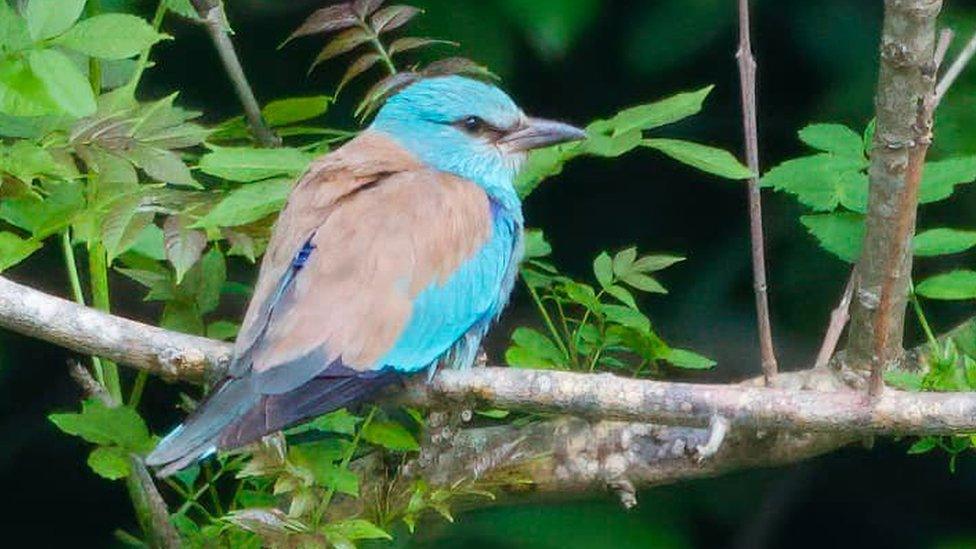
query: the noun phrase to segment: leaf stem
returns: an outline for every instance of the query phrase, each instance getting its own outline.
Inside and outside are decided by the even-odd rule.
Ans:
[[[89,273],[92,295],[92,303],[95,309],[110,313],[110,304],[107,259],[105,248],[99,241],[90,246],[89,255]],[[105,360],[103,364],[104,385],[115,402],[122,403],[122,393],[118,367],[115,363]]]
[[[357,449],[363,433],[368,427],[373,419],[378,409],[376,406],[371,406],[370,411],[357,431],[349,447],[340,464],[340,469],[347,469]],[[331,487],[327,491],[320,504],[316,519],[316,525],[320,523],[331,502],[335,492],[335,488]]]
[[[129,401],[129,406],[135,409],[139,406],[149,374],[145,371],[140,371],[136,378],[130,393]]]
[[[149,46],[142,51],[137,60],[136,67],[132,76],[126,85],[129,95],[133,96],[149,63],[149,57],[153,46]],[[169,0],[160,0],[157,6],[152,22],[153,29],[158,32],[161,27],[162,22],[168,9],[167,4]]]
[[[928,342],[934,352],[939,352],[939,345],[925,314],[922,308],[915,289],[913,281],[909,280],[909,299],[911,303]]]
[[[547,327],[564,356],[569,359],[570,355],[550,316],[537,292],[533,286],[529,284],[523,273],[521,277],[540,313]]]
[[[85,305],[85,298],[81,287],[79,274],[76,259],[71,241],[70,233],[70,229],[65,229],[61,234],[62,253],[65,263],[73,298],[80,305]],[[91,356],[92,368],[95,378],[100,384],[104,385],[104,374],[102,365],[100,359],[95,356]]]
[[[380,39],[378,34],[373,29],[366,21],[361,19],[360,24],[364,31],[368,33],[370,37],[370,42],[380,56],[390,75],[394,75],[398,72],[387,50]]]

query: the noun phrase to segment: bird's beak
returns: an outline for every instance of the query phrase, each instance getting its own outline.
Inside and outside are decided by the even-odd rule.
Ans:
[[[536,118],[528,118],[519,127],[499,139],[498,144],[511,152],[523,152],[567,142],[583,140],[588,136],[585,131],[571,125],[560,122]]]

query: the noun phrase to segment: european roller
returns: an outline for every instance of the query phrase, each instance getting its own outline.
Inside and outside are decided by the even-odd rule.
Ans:
[[[314,161],[297,183],[275,225],[235,346],[230,371],[199,407],[148,456],[147,463],[171,473],[215,451],[240,447],[278,430],[359,401],[404,376],[439,367],[465,368],[471,366],[484,335],[509,300],[522,252],[523,213],[513,182],[529,150],[584,138],[585,132],[567,124],[527,117],[505,93],[491,84],[459,76],[442,76],[416,81],[389,98],[366,130],[340,148]]]

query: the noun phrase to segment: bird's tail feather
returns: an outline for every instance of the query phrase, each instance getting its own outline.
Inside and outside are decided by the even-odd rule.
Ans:
[[[221,434],[227,426],[245,414],[259,402],[261,396],[253,389],[252,377],[249,375],[241,378],[229,378],[209,395],[188,418],[185,422],[164,438],[146,458],[146,464],[155,467],[163,467],[157,474],[164,476],[185,467],[215,451]]]

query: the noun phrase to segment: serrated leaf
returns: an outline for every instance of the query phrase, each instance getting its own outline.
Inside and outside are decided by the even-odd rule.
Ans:
[[[563,284],[562,288],[568,298],[580,305],[585,307],[598,315],[601,314],[601,305],[599,300],[596,296],[596,293],[591,286],[570,280]]]
[[[331,537],[337,535],[345,539],[351,540],[372,539],[382,539],[393,540],[392,536],[384,530],[364,519],[348,519],[341,521],[331,523],[325,526],[324,530],[327,536]]]
[[[424,11],[413,6],[405,5],[393,5],[381,9],[372,15],[370,19],[371,28],[378,34],[394,30],[406,24],[417,15]]]
[[[86,19],[77,24],[57,39],[56,43],[89,56],[109,60],[117,60],[133,57],[168,36],[159,33],[143,19],[134,15],[119,13],[107,13]]]
[[[969,156],[965,157],[959,157],[938,161],[927,162],[924,167],[919,192],[919,202],[923,204],[939,201],[951,196],[957,185],[971,182],[976,180],[976,156]]]
[[[280,210],[284,205],[293,186],[291,180],[285,179],[274,179],[243,185],[224,196],[209,213],[191,226],[195,228],[216,227],[230,227],[242,225],[255,221]]]
[[[976,246],[976,231],[970,231],[947,228],[938,228],[928,230],[918,234],[914,238],[914,252],[916,256],[934,256],[954,254],[968,250]]]
[[[686,258],[680,256],[666,255],[648,255],[640,258],[633,262],[630,269],[634,271],[643,273],[660,271],[677,263],[685,260]]]
[[[788,192],[796,196],[801,203],[819,211],[829,211],[835,209],[845,195],[856,210],[863,209],[856,204],[862,196],[866,208],[866,178],[858,175],[867,165],[867,159],[825,153],[788,160],[770,170],[762,179],[762,186],[772,186],[775,190]],[[864,190],[851,189],[850,186],[857,186],[864,183]]]
[[[334,38],[322,49],[313,62],[312,68],[325,61],[346,53],[367,42],[372,38],[367,30],[359,27],[354,27],[345,30]]]
[[[130,461],[127,452],[118,446],[102,446],[94,449],[89,455],[87,462],[88,466],[97,474],[102,477],[111,480],[117,480],[127,477],[131,471]]]
[[[620,278],[621,282],[638,290],[651,293],[667,294],[667,291],[661,284],[651,277],[645,274],[636,272],[631,272]]]
[[[596,278],[600,285],[604,288],[612,285],[614,277],[613,274],[612,259],[606,252],[602,252],[593,262],[593,270]]]
[[[614,273],[618,278],[631,272],[637,257],[637,251],[636,247],[630,247],[615,254],[612,264]]]
[[[514,345],[507,350],[505,354],[506,363],[511,367],[537,369],[548,369],[564,367],[566,359],[554,342],[547,336],[531,328],[519,327],[513,333],[511,337]]]
[[[346,84],[375,65],[382,57],[377,53],[368,53],[363,55],[351,64],[343,76],[336,90],[337,94],[344,88]]]
[[[50,414],[47,418],[65,433],[80,437],[93,444],[106,445],[117,445],[131,452],[143,452],[153,443],[145,423],[134,409],[124,406],[111,408],[97,400],[92,399],[83,402],[81,413]]]
[[[664,357],[664,360],[676,367],[687,369],[709,369],[718,364],[713,360],[688,350],[671,348]]]
[[[639,311],[632,308],[618,305],[604,304],[603,311],[607,320],[618,324],[644,332],[649,332],[651,329],[651,323],[649,318]]]
[[[333,32],[351,27],[357,24],[359,20],[349,4],[343,3],[325,7],[314,12],[284,41],[283,46],[295,38],[321,33]]]
[[[288,98],[270,102],[262,109],[262,113],[268,124],[274,127],[282,126],[315,118],[322,115],[327,111],[331,98],[325,95],[316,96]]]
[[[864,142],[862,136],[842,124],[811,124],[800,130],[798,134],[800,140],[812,147],[823,151],[845,156],[863,157]]]
[[[821,247],[846,262],[853,263],[859,258],[865,230],[864,223],[864,216],[856,213],[839,212],[837,213],[801,216],[800,221],[819,242]]]
[[[9,231],[2,231],[0,234],[0,272],[5,270],[21,262],[43,246],[40,241],[33,240],[26,240]]]
[[[206,235],[201,231],[191,229],[183,216],[168,216],[163,227],[167,260],[173,265],[176,275],[176,283],[180,283],[187,272],[200,258],[207,243]]]
[[[386,0],[354,0],[352,4],[352,8],[355,13],[361,17],[364,18],[376,11],[384,2]]]
[[[936,275],[925,280],[918,284],[915,289],[916,293],[929,299],[948,300],[955,300],[976,299],[976,272],[969,270],[957,270]]]
[[[108,259],[110,263],[119,255],[124,252],[135,243],[136,239],[140,234],[152,221],[154,217],[154,212],[143,212],[139,211],[143,198],[139,196],[132,196],[116,201],[111,208],[107,211],[102,219],[101,228],[101,240],[105,247]]]
[[[599,121],[588,127],[598,131],[609,132],[613,135],[619,135],[634,130],[648,130],[675,122],[700,112],[704,101],[714,87],[710,85],[697,91],[681,93],[653,103],[629,108],[622,111],[609,120]]]
[[[393,41],[388,48],[388,52],[391,57],[404,52],[433,45],[448,45],[458,47],[457,43],[452,41],[428,38],[414,37],[404,37]]]
[[[642,145],[653,148],[680,162],[708,173],[733,180],[746,179],[754,176],[750,169],[741,164],[731,153],[721,149],[688,141],[673,139],[643,139]]]
[[[218,147],[200,158],[199,167],[204,173],[232,181],[249,182],[285,175],[296,176],[306,169],[311,160],[309,155],[293,148],[262,149],[247,147]]]
[[[83,117],[93,114],[96,109],[95,97],[88,81],[74,63],[66,56],[60,52],[53,49],[34,49],[29,52],[28,61],[31,71],[42,83],[48,97],[66,113],[74,117]]]
[[[35,42],[59,35],[69,29],[80,17],[84,8],[86,0],[29,0],[24,10],[24,15],[30,36]]]
[[[135,165],[141,169],[150,177],[160,182],[174,185],[198,188],[203,187],[193,179],[189,168],[177,154],[169,150],[136,144],[127,151],[126,155]]]
[[[361,431],[363,439],[372,444],[380,446],[395,451],[406,452],[419,450],[419,445],[413,435],[399,423],[391,421],[374,420]]]
[[[638,308],[635,300],[630,291],[623,287],[618,285],[611,285],[611,286],[604,288],[607,293],[633,309],[637,309]]]

